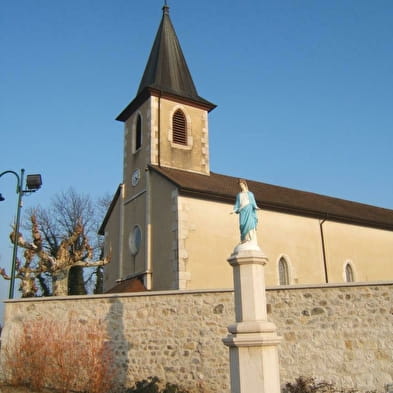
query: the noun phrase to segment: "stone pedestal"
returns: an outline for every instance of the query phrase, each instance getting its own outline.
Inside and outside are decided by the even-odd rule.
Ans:
[[[277,348],[281,340],[276,331],[276,326],[267,320],[264,267],[268,259],[258,247],[236,247],[234,252],[228,260],[233,268],[235,299],[235,308],[236,322],[228,326],[229,335],[223,339],[224,344],[230,348],[231,393],[280,393],[279,362]]]

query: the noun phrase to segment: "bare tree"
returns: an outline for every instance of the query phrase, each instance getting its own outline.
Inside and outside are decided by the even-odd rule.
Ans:
[[[55,196],[50,206],[46,208],[38,207],[29,210],[30,220],[23,227],[30,230],[32,241],[25,241],[20,234],[17,240],[20,247],[24,248],[24,262],[17,261],[16,277],[21,279],[22,296],[33,296],[38,292],[37,284],[44,296],[54,295],[81,294],[86,294],[86,282],[95,277],[97,283],[94,292],[98,293],[103,272],[103,265],[109,262],[102,257],[103,240],[97,233],[106,210],[110,202],[109,196],[103,196],[95,204],[89,196],[79,194],[71,187],[67,192],[63,192]],[[85,267],[96,267],[88,273],[85,281],[84,273]],[[4,270],[0,270],[0,274],[4,278],[9,279]],[[15,241],[11,233],[11,242]]]
[[[73,232],[62,240],[59,245],[55,256],[51,255],[44,249],[43,242],[43,237],[38,225],[37,218],[31,215],[32,233],[33,242],[27,242],[20,233],[15,240],[14,232],[11,232],[10,238],[13,243],[17,242],[18,246],[24,249],[24,256],[25,262],[23,265],[18,261],[16,269],[16,277],[21,280],[21,289],[23,297],[27,297],[34,296],[37,291],[35,284],[36,277],[45,273],[49,274],[52,279],[52,292],[54,296],[67,296],[69,287],[68,282],[70,268],[83,267],[102,266],[109,262],[109,258],[92,262],[93,250],[88,241],[83,225],[77,224]],[[11,279],[2,268],[0,274],[6,279]]]
[[[98,258],[103,260],[104,256],[104,237],[99,235],[98,234],[99,229],[113,199],[110,194],[106,194],[98,199],[96,205],[96,209],[97,214],[95,215],[96,219],[95,224],[95,232],[97,235],[98,245],[97,243],[97,248],[100,252]],[[104,266],[98,266],[93,274],[96,276],[95,283],[94,293],[97,294],[103,293],[104,270]]]
[[[94,235],[94,220],[95,212],[93,203],[90,197],[79,194],[72,188],[55,196],[50,207],[46,209],[40,207],[35,209],[32,213],[37,217],[41,225],[41,229],[45,239],[45,245],[50,255],[54,256],[58,253],[61,242],[64,237],[70,237],[75,231],[78,225],[83,226],[85,234]],[[75,294],[79,295],[86,294],[83,273],[83,268],[79,266],[74,266],[69,270],[68,291],[69,294]],[[81,250],[83,239],[79,236],[74,239],[73,247],[75,251]]]

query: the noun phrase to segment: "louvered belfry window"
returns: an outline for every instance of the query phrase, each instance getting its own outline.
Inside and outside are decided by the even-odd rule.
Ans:
[[[185,145],[187,145],[187,125],[185,116],[183,112],[179,109],[174,113],[172,120],[172,139],[173,143]]]

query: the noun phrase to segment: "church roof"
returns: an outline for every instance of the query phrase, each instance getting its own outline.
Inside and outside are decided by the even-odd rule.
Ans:
[[[258,205],[262,209],[323,219],[351,224],[390,230],[393,230],[393,210],[373,206],[332,197],[278,186],[265,183],[247,180],[249,189],[253,192]],[[210,172],[210,176],[162,167],[151,166],[152,169],[178,186],[181,194],[204,199],[217,200],[229,203],[234,203],[236,195],[239,191],[238,178]]]
[[[105,292],[106,294],[117,293],[141,292],[142,292],[147,290],[143,283],[141,279],[137,277],[132,277],[134,278],[127,278],[124,280],[119,281],[116,285]]]
[[[122,113],[118,116],[117,120],[125,121],[136,106],[140,105],[140,102],[145,100],[150,95],[168,95],[172,98],[182,98],[193,103],[201,105],[209,110],[213,109],[215,105],[199,96],[194,83],[174,28],[169,15],[169,7],[164,5],[162,18],[139,86],[136,97]]]

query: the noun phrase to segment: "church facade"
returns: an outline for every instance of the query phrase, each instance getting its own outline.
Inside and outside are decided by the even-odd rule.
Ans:
[[[210,172],[208,114],[216,106],[198,95],[169,15],[169,6],[163,6],[163,14],[150,55],[135,98],[116,119],[124,123],[124,145],[123,180],[117,190],[100,230],[105,237],[105,254],[111,256],[111,263],[105,267],[104,289],[111,292],[150,290],[232,288],[232,269],[226,261],[239,240],[237,217],[231,213],[239,189],[238,178]],[[307,192],[247,180],[248,186],[255,196],[259,209],[258,243],[270,260],[265,270],[267,286],[392,280],[393,276],[393,211],[385,209]]]

